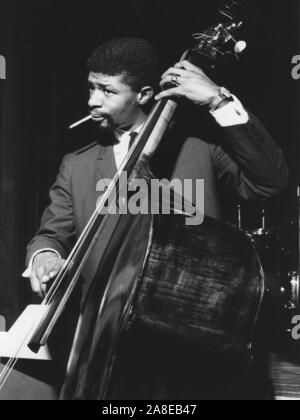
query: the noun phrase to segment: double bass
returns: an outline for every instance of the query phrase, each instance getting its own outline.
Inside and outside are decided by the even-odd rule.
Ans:
[[[48,357],[45,347],[52,332],[79,280],[81,272],[96,243],[100,242],[99,266],[83,304],[60,398],[67,400],[150,399],[199,399],[213,392],[221,394],[231,384],[237,383],[246,371],[251,359],[251,344],[264,290],[263,275],[260,262],[251,241],[238,228],[204,216],[202,225],[192,226],[186,225],[186,217],[192,217],[188,203],[184,206],[185,212],[176,212],[176,197],[173,201],[174,210],[172,214],[112,214],[104,210],[111,206],[119,206],[116,192],[124,190],[122,173],[127,172],[131,183],[140,178],[150,182],[152,176],[149,165],[171,121],[178,104],[175,100],[163,99],[156,104],[118,172],[101,198],[93,215],[41,305],[27,308],[27,328],[0,378],[0,388],[4,384],[15,362],[21,357],[27,357],[44,359]],[[246,44],[234,40],[242,22],[233,15],[229,6],[222,13],[222,21],[195,37],[196,44],[183,54],[182,60],[200,56],[206,67],[213,69],[218,61],[239,54]]]

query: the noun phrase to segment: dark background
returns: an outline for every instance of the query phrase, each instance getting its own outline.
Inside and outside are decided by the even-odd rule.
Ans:
[[[25,246],[38,226],[42,210],[47,203],[49,187],[54,180],[63,155],[92,141],[89,124],[71,134],[67,128],[69,124],[87,115],[85,75],[85,62],[90,52],[103,41],[119,35],[141,36],[154,43],[160,53],[163,69],[178,60],[185,48],[190,45],[191,34],[201,31],[216,21],[216,10],[221,1],[187,0],[183,1],[167,0],[111,0],[107,2],[99,0],[72,1],[68,0],[1,0],[0,11],[0,54],[7,58],[7,80],[0,82],[0,314],[5,314],[9,324],[18,316],[29,296],[27,282],[22,279],[20,274],[24,269]],[[298,114],[300,103],[300,83],[291,79],[291,57],[300,53],[299,19],[300,15],[299,2],[295,0],[276,2],[269,0],[251,1],[249,3],[250,31],[247,37],[249,47],[238,68],[233,70],[224,82],[266,125],[283,149],[291,170],[291,183],[286,192],[266,203],[269,227],[286,227],[296,216],[295,186],[299,183],[299,144],[300,126]],[[244,228],[260,227],[260,205],[243,203]]]

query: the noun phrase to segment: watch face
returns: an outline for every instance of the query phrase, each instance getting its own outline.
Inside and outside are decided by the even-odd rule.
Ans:
[[[220,95],[224,98],[228,98],[228,99],[232,97],[232,96],[229,90],[223,87],[220,90]]]
[[[234,100],[232,95],[229,90],[223,87],[220,89],[218,97],[216,98],[210,106],[210,111],[213,112],[218,109],[222,102],[226,101],[224,100],[232,101]]]

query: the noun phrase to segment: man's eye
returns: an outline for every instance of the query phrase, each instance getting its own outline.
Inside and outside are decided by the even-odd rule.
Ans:
[[[104,89],[104,93],[109,96],[113,94],[115,92],[109,91],[111,90]]]

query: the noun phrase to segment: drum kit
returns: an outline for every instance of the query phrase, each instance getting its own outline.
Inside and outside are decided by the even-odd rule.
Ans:
[[[300,315],[300,187],[297,187],[297,216],[284,227],[280,228],[271,228],[267,227],[266,207],[261,207],[261,225],[258,229],[245,231],[253,243],[260,257],[265,276],[266,294],[272,301],[280,315],[284,332],[290,334],[292,329],[292,318],[296,315]],[[240,203],[238,206],[238,226],[242,231],[242,209]]]

